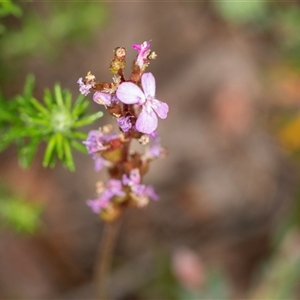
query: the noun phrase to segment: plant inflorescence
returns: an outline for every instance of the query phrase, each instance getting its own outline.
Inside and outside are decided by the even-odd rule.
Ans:
[[[89,153],[95,162],[95,170],[98,171],[106,167],[110,178],[106,183],[102,182],[97,183],[98,198],[87,201],[88,206],[104,220],[109,221],[115,220],[127,206],[143,207],[148,204],[149,199],[158,200],[158,196],[152,186],[146,185],[142,183],[143,176],[148,172],[150,162],[165,155],[166,151],[160,144],[160,139],[157,132],[158,120],[157,116],[164,120],[167,116],[169,109],[167,104],[157,99],[155,95],[156,89],[156,83],[153,74],[149,72],[145,72],[151,60],[156,59],[156,53],[150,49],[150,43],[146,41],[141,44],[134,44],[133,48],[139,52],[132,65],[132,72],[128,79],[125,79],[124,71],[125,67],[126,49],[122,47],[114,48],[114,56],[110,63],[109,69],[112,74],[112,82],[98,82],[92,73],[88,72],[84,78],[79,78],[78,82],[80,92],[86,96],[93,90],[93,101],[105,107],[109,114],[115,119],[118,131],[114,132],[112,124],[106,125],[99,129],[90,131],[87,138],[84,142]],[[143,146],[143,151],[133,149],[133,140]]]

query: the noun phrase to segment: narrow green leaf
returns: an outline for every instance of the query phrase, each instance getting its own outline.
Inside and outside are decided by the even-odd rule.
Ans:
[[[56,103],[59,105],[57,106],[63,107],[64,105],[62,94],[61,88],[59,84],[55,84],[54,90]]]
[[[18,96],[15,96],[12,102],[13,103],[18,107],[14,107],[17,108],[19,109],[28,105],[28,101],[27,98],[21,95],[16,95]]]
[[[69,91],[65,91],[64,96],[65,102],[65,106],[68,111],[72,110],[71,109],[72,99],[72,95]]]
[[[74,107],[72,111],[72,116],[75,117],[80,117],[86,110],[89,105],[89,102],[87,101],[85,101],[79,104],[80,105],[74,106]]]
[[[64,142],[65,157],[66,161],[65,162],[70,171],[74,171],[75,169],[75,167],[73,157],[71,150],[70,144],[68,140],[65,139]]]
[[[58,132],[58,133],[55,134],[56,142],[56,151],[59,159],[62,160],[64,155],[64,138],[62,134]]]
[[[77,140],[72,140],[74,141],[71,141],[71,146],[80,152],[85,153],[86,155],[87,151],[86,148],[83,144],[76,141]]]
[[[72,133],[73,138],[79,139],[81,140],[85,140],[87,136],[87,134],[83,132],[79,131],[76,131]]]
[[[4,143],[8,141],[11,142],[18,141],[16,140],[22,139],[27,137],[31,137],[35,136],[40,138],[41,140],[41,134],[42,134],[40,130],[38,132],[36,129],[27,127],[26,128],[18,127],[10,127],[3,131],[1,138],[1,143],[4,142]]]
[[[45,89],[44,93],[44,97],[43,98],[44,102],[48,108],[48,109],[52,109],[54,103],[53,103],[51,91],[49,89]]]
[[[103,112],[100,111],[96,113],[79,120],[76,122],[75,123],[73,127],[75,128],[88,125],[93,123],[96,120],[102,117],[103,116]]]
[[[29,74],[26,79],[26,81],[23,94],[24,94],[24,98],[28,100],[32,97],[32,93],[34,88],[35,82],[35,78],[33,74]]]
[[[28,123],[25,125],[41,125],[47,127],[49,124],[48,120],[44,119],[34,118],[27,115],[23,115],[25,114],[21,115],[21,119],[26,123]]]
[[[30,102],[31,102],[34,107],[45,116],[48,116],[49,115],[49,111],[40,103],[34,98],[31,98]]]
[[[74,103],[74,108],[79,105],[85,100],[85,96],[81,94],[80,94],[77,98]]]
[[[52,135],[48,142],[46,150],[44,156],[43,162],[43,166],[46,167],[53,164],[53,152],[55,148],[56,140],[56,139],[55,135]]]
[[[2,138],[0,144],[0,152],[4,151],[9,145],[10,144],[13,142],[13,139],[9,138],[4,138],[4,134],[1,132],[0,134]]]
[[[20,149],[19,154],[19,164],[24,168],[28,168],[30,165],[32,161],[37,150],[40,139],[36,137],[30,140],[27,145],[25,145]]]
[[[0,109],[0,122],[4,122],[4,121],[6,122],[9,121],[7,122],[11,121],[9,122],[13,121],[13,119],[17,116],[13,114],[12,114],[10,109],[6,110],[2,109]]]

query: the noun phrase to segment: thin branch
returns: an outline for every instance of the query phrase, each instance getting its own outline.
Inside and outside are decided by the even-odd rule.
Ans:
[[[94,280],[96,291],[97,299],[102,300],[111,300],[107,293],[108,281],[112,262],[113,254],[118,234],[122,221],[123,217],[121,215],[116,221],[110,222],[105,223],[104,227],[104,231],[101,243],[98,251],[98,255],[95,266],[95,271]]]

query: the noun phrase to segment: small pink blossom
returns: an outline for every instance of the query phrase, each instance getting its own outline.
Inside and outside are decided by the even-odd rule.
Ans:
[[[142,69],[145,63],[147,63],[148,57],[151,51],[150,48],[150,42],[146,41],[144,43],[140,44],[133,44],[132,47],[133,49],[138,50],[138,55],[136,60],[136,64]]]
[[[143,91],[135,84],[131,82],[125,82],[119,85],[116,93],[118,98],[121,101],[126,104],[134,104],[141,105],[142,109],[138,117],[135,125],[137,130],[140,132],[149,134],[155,131],[157,127],[158,123],[156,113],[160,118],[164,119],[166,118],[169,110],[169,108],[167,104],[155,98],[155,94],[156,88],[155,79],[152,73],[143,73],[141,80]]]
[[[93,101],[99,104],[101,104],[106,106],[110,106],[112,101],[111,102],[112,95],[110,94],[97,91],[96,91],[93,96]]]
[[[107,93],[96,91],[93,96],[93,100],[98,104],[100,104],[106,106],[111,106],[113,103],[118,101],[117,97],[113,94]]]
[[[95,160],[94,165],[94,170],[97,172],[101,171],[103,168],[107,163],[107,162],[103,157],[99,156],[95,156],[94,159]]]
[[[125,116],[127,117],[121,117],[117,118],[117,122],[119,127],[121,128],[123,132],[127,132],[132,128],[131,117],[129,116]]]
[[[131,170],[129,176],[128,176],[125,174],[123,174],[122,181],[124,185],[132,186],[140,184],[141,180],[141,177],[139,169],[135,168],[136,169]]]
[[[101,194],[97,199],[89,200],[87,201],[87,205],[91,208],[94,213],[98,213],[103,209],[107,207],[112,198],[116,196],[123,197],[126,195],[124,191],[123,190],[122,182],[120,180],[114,179],[110,179],[106,184],[105,188]]]
[[[136,196],[142,199],[143,198],[150,198],[155,201],[159,200],[159,197],[152,186],[148,186],[143,184],[141,184],[141,177],[139,169],[135,169],[131,170],[131,171],[128,177],[126,174],[123,175],[122,180],[123,185],[127,186],[131,188],[131,192],[135,194],[135,196]]]
[[[178,281],[185,287],[192,290],[195,290],[204,285],[206,278],[206,274],[204,266],[202,261],[199,255],[195,252],[189,248],[181,247],[182,248],[177,248],[172,258],[172,266],[173,272]]]
[[[79,89],[80,93],[86,96],[90,93],[90,89],[94,86],[91,84],[85,84],[83,81],[82,77],[80,78],[79,78],[77,82],[79,85]]]

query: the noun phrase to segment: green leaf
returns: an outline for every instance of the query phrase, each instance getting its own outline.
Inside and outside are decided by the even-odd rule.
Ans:
[[[59,84],[55,84],[54,91],[56,103],[58,104],[58,106],[62,108],[63,106],[64,108],[64,104],[62,94],[61,88]]]
[[[102,117],[103,116],[103,112],[100,111],[96,113],[88,116],[75,122],[74,127],[75,128],[92,124],[94,121]]]
[[[7,138],[5,139],[2,138],[0,145],[0,152],[4,151],[12,142],[12,140]],[[1,133],[1,136],[3,136],[3,133]]]
[[[85,101],[85,96],[81,94],[79,94],[79,95],[75,101],[74,106],[75,107],[79,105]]]
[[[52,109],[53,105],[52,96],[51,91],[49,89],[45,89],[44,93],[44,97],[43,99],[48,109]]]
[[[53,153],[55,148],[56,142],[56,136],[54,135],[53,134],[48,142],[46,150],[44,156],[43,162],[43,166],[46,167],[53,163]]]
[[[19,154],[19,164],[24,168],[28,168],[32,162],[32,161],[37,150],[40,139],[37,137],[30,140],[27,145],[25,145],[20,149]]]
[[[28,126],[36,125],[41,126],[39,125],[47,127],[48,126],[48,122],[47,119],[44,119],[36,117],[34,118],[30,116],[24,114],[22,115],[21,116],[22,120],[25,122],[27,126],[30,125]]]
[[[87,153],[86,147],[81,143],[80,143],[75,140],[71,141],[71,146],[80,152],[85,153]]]
[[[56,144],[56,148],[57,154],[59,159],[62,160],[64,156],[64,139],[63,135],[59,132],[55,134]]]
[[[75,167],[73,157],[71,150],[70,144],[68,140],[65,139],[64,142],[65,158],[66,159],[65,162],[70,171],[74,171],[75,169]]]
[[[80,140],[85,140],[87,136],[87,134],[83,132],[79,131],[76,131],[72,133],[73,137]]]
[[[0,121],[3,122],[7,122],[12,121],[15,117],[14,113],[13,115],[9,110],[0,109]]]
[[[33,106],[41,113],[45,116],[48,116],[49,115],[49,111],[41,104],[34,98],[33,99],[32,97],[30,101]]]
[[[89,102],[87,101],[85,101],[75,106],[74,107],[72,112],[72,116],[75,117],[79,118],[86,110],[89,105]]]
[[[72,103],[72,95],[69,91],[65,91],[64,100],[65,98],[65,106],[68,111],[72,110],[71,109]]]
[[[35,82],[35,78],[33,74],[29,74],[26,79],[26,81],[23,94],[24,94],[24,98],[27,100],[29,100],[31,99],[34,88]]]

